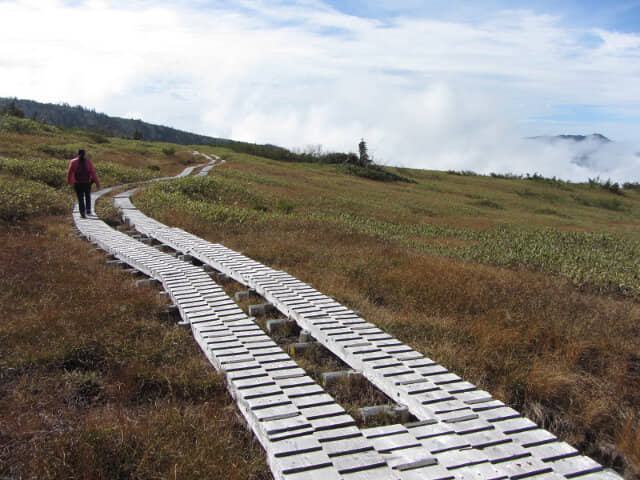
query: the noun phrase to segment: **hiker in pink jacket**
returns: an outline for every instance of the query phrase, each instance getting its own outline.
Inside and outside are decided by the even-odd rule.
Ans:
[[[87,215],[91,215],[91,197],[90,195],[92,183],[96,183],[97,188],[100,189],[100,182],[91,161],[85,155],[85,150],[81,149],[78,152],[78,156],[70,160],[67,175],[68,183],[73,185],[77,195],[80,213],[83,219]]]

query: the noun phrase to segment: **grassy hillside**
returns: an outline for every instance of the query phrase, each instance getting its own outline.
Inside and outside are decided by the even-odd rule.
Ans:
[[[145,187],[134,200],[144,211],[169,224],[182,227],[294,275],[349,306],[420,351],[518,409],[586,453],[636,479],[640,471],[640,191],[624,190],[622,195],[599,187],[540,179],[507,179],[393,168],[394,172],[415,182],[377,182],[346,174],[339,165],[285,163],[208,147],[228,161],[206,178],[189,178]],[[1,250],[0,300],[7,320],[0,327],[0,476],[59,478],[100,476],[201,477],[206,461],[217,466],[212,478],[269,478],[259,447],[240,428],[219,377],[212,372],[186,333],[155,318],[163,304],[149,291],[133,291],[131,278],[102,264],[104,257],[70,234],[71,194],[61,182],[67,160],[80,145],[88,150],[105,185],[175,173],[197,159],[184,147],[93,136],[82,131],[63,131],[31,121],[0,117],[0,233],[7,248]],[[97,211],[109,209],[106,200]]]
[[[0,117],[0,302],[3,320],[0,324],[0,478],[85,479],[139,478],[144,479],[169,478],[260,480],[271,478],[261,447],[242,424],[222,378],[211,367],[187,331],[161,319],[167,301],[158,297],[156,290],[134,287],[136,278],[106,264],[104,255],[75,234],[70,214],[74,200],[66,181],[66,161],[80,145],[87,149],[105,186],[176,173],[190,163],[200,160],[187,148],[165,144],[154,144],[99,137],[97,142],[88,133],[63,131],[31,121]]]
[[[145,188],[134,200],[144,211],[171,225],[180,226],[292,274],[362,313],[370,320],[463,377],[480,386],[602,462],[626,472],[627,478],[637,478],[640,465],[640,214],[640,191],[627,189],[622,196],[596,185],[574,184],[542,179],[508,179],[402,169],[398,173],[416,182],[383,183],[344,175],[338,166],[283,163],[216,149],[228,161],[208,178],[189,178]]]

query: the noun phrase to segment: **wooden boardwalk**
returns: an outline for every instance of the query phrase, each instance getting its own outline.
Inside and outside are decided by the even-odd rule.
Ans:
[[[168,227],[140,213],[130,201],[130,191],[113,197],[123,216],[138,232],[196,259],[257,292],[355,370],[359,371],[392,400],[407,407],[419,421],[411,424],[360,429],[339,404],[318,385],[217,286],[206,271],[114,230],[95,217],[82,219],[76,210],[73,216],[80,231],[106,252],[162,283],[212,364],[227,377],[230,391],[244,417],[264,447],[275,478],[411,479],[563,479],[567,478],[612,480],[621,478],[601,466],[481,390],[371,324],[355,312],[282,271],[275,270],[217,244],[213,244],[180,229]]]

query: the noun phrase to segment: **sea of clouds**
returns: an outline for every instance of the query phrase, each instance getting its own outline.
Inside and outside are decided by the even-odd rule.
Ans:
[[[320,144],[325,151],[355,151],[362,137],[376,160],[384,164],[443,170],[471,170],[481,173],[535,173],[577,181],[598,177],[620,182],[640,180],[640,145],[637,134],[640,123],[640,35],[575,27],[562,18],[521,10],[501,10],[477,20],[447,21],[417,16],[399,16],[385,20],[347,15],[318,0],[300,2],[245,0],[241,2],[116,0],[7,0],[0,2],[0,18],[5,19],[0,35],[0,95],[85,106],[113,115],[140,119],[207,135],[301,149]],[[615,141],[597,146],[574,142],[554,143],[526,140],[535,135],[589,134],[598,132]],[[564,105],[596,105],[601,118],[561,118],[553,115]]]

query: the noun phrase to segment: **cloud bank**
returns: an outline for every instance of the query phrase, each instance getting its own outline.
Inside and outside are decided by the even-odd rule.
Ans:
[[[580,181],[597,176],[618,181],[640,181],[640,147],[634,146],[640,120],[640,34],[570,27],[563,18],[520,10],[501,10],[478,21],[446,21],[420,16],[399,16],[383,20],[344,14],[319,1],[287,2],[251,0],[229,3],[194,0],[189,2],[107,1],[16,0],[0,2],[0,18],[6,19],[0,34],[0,95],[85,105],[113,115],[133,117],[209,135],[296,148],[321,144],[325,150],[354,151],[360,138],[366,139],[371,152],[380,163],[424,168],[541,174]],[[581,147],[577,145],[548,145],[523,139],[532,135],[600,132],[620,142],[599,148],[588,165],[572,162]],[[566,115],[586,106],[598,115]]]

